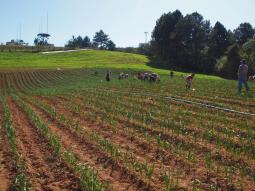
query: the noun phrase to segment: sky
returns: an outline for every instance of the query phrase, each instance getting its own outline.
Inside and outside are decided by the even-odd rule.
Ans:
[[[47,32],[47,12],[48,14],[48,31],[51,35],[49,42],[55,44],[55,46],[64,46],[71,37],[80,35],[83,37],[87,35],[92,39],[95,33],[101,29],[111,38],[118,47],[127,47],[129,46],[136,47],[141,43],[145,42],[145,32],[148,32],[148,40],[150,39],[151,33],[156,24],[157,19],[164,13],[172,12],[177,9],[181,11],[183,15],[189,14],[196,11],[201,14],[206,20],[210,20],[212,27],[218,20],[228,29],[234,30],[241,22],[250,22],[255,28],[255,13],[254,15],[255,0],[0,0],[0,43],[4,43],[13,39],[17,39],[20,35],[23,40],[31,45],[38,32]]]

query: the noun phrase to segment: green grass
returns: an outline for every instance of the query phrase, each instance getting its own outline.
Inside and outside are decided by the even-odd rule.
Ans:
[[[105,67],[107,64],[107,67],[114,67],[118,68],[128,66],[132,67],[140,65],[144,65],[149,61],[146,57],[141,55],[124,53],[120,52],[103,51],[95,50],[84,50],[82,51],[74,52],[58,53],[52,54],[32,53],[10,52],[4,52],[0,53],[0,68],[5,69],[28,69],[35,68],[39,69],[52,68],[58,68],[56,67],[65,68],[72,68],[89,67],[87,68],[96,67]]]
[[[156,72],[160,74],[169,74],[169,70],[161,69],[157,69],[152,67],[148,65],[149,60],[146,56],[135,54],[126,53],[120,52],[104,51],[100,50],[82,50],[84,51],[49,54],[22,52],[0,52],[0,70],[9,70],[44,69],[67,68],[98,68],[121,69],[127,69],[149,71]],[[202,75],[198,75],[199,79],[200,78],[221,79],[215,76]],[[174,73],[177,74],[184,74],[179,72]]]

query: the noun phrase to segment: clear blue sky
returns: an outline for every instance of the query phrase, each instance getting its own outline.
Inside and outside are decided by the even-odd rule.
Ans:
[[[87,35],[92,39],[95,32],[101,29],[115,42],[118,47],[133,46],[138,46],[139,43],[145,41],[144,31],[152,32],[157,19],[164,13],[178,9],[185,15],[196,11],[203,15],[205,19],[210,20],[213,26],[216,21],[220,21],[228,29],[234,30],[241,22],[249,22],[255,27],[255,13],[254,15],[255,0],[0,0],[0,43],[8,41],[17,37],[17,28],[21,23],[22,29],[21,35],[23,40],[32,44],[33,40],[41,27],[41,23],[43,23],[43,32],[46,32],[46,16],[48,10],[49,20],[49,32],[52,36],[50,42],[56,45],[64,45],[72,35]]]

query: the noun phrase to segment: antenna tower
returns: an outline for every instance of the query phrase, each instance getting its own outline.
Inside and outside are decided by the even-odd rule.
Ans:
[[[147,43],[147,38],[148,32],[144,32],[145,34],[145,43]]]

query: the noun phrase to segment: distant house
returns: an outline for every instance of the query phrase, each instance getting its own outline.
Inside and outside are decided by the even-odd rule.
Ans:
[[[28,46],[28,43],[26,43],[22,40],[16,39],[18,40],[11,40],[10,42],[6,42],[6,45],[13,46]]]

